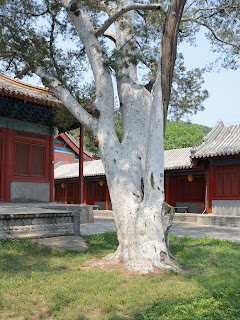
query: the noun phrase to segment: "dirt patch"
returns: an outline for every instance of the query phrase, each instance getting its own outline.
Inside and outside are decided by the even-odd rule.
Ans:
[[[102,310],[100,309],[96,309],[91,313],[85,313],[84,315],[87,319],[91,320],[95,320],[100,318],[102,315]]]
[[[138,276],[142,276],[142,272],[134,272],[126,270],[124,266],[124,263],[116,261],[113,261],[107,260],[103,258],[95,258],[88,261],[85,266],[80,267],[80,269],[89,270],[95,268],[95,269],[99,269],[107,271],[117,271],[121,273],[123,275],[127,277]],[[149,273],[149,275],[161,275],[165,272],[157,268],[155,268],[154,271]]]

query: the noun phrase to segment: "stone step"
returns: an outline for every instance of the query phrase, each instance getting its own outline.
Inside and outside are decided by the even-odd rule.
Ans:
[[[231,227],[236,227],[240,228],[240,216],[228,216],[209,214],[204,214],[184,213],[176,213],[173,221],[191,223],[195,223],[199,225],[209,225]]]

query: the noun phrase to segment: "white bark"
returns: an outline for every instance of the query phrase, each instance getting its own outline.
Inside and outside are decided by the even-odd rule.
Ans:
[[[51,75],[48,74],[42,67],[38,66],[37,66],[35,70],[35,73],[41,78],[43,82],[45,82],[54,94],[64,105],[77,119],[79,119],[82,124],[87,127],[94,132],[98,131],[97,130],[97,121],[84,109],[81,106],[65,87],[64,87],[60,81]]]
[[[164,59],[160,56],[154,98],[145,87],[138,82],[136,65],[130,58],[136,54],[136,44],[134,30],[134,12],[128,9],[136,7],[133,0],[118,0],[119,10],[112,10],[113,14],[99,32],[104,32],[108,23],[115,21],[115,36],[116,48],[120,54],[116,62],[117,85],[123,122],[123,138],[121,144],[118,140],[114,126],[114,91],[110,72],[105,63],[95,31],[86,11],[81,5],[80,1],[61,0],[71,19],[86,50],[88,58],[92,68],[96,84],[96,100],[93,106],[93,115],[89,115],[75,100],[73,96],[55,79],[44,72],[41,68],[37,68],[37,73],[49,83],[49,85],[56,95],[75,116],[92,130],[98,139],[100,155],[104,165],[113,208],[119,243],[116,253],[106,258],[123,262],[128,270],[144,273],[167,269],[178,269],[171,260],[168,248],[168,233],[173,217],[173,210],[168,206],[164,204],[164,152],[163,148],[165,115],[164,110],[166,106],[165,99],[170,93],[170,81],[175,59],[176,37],[179,21],[176,17],[175,3],[182,5],[186,0],[172,0],[167,14],[174,19],[167,18],[166,29],[163,48],[167,48],[166,53],[173,53],[167,68],[163,68]],[[167,80],[167,92],[162,93],[162,69]],[[171,28],[175,30],[174,37],[168,36],[168,32]],[[121,10],[125,11],[124,16]]]

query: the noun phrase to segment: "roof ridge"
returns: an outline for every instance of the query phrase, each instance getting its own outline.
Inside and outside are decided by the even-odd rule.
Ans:
[[[41,92],[42,91],[46,93],[52,95],[50,96],[54,96],[52,92],[48,89],[40,86],[35,85],[19,80],[15,78],[13,78],[4,74],[0,73],[0,80],[2,80],[11,84],[16,84],[14,85],[19,86],[23,88],[29,88],[34,89]]]
[[[191,152],[191,156],[193,159],[195,152],[196,154],[197,149],[203,147],[203,146],[211,141],[213,141],[220,132],[224,127],[224,124],[222,120],[220,119],[208,134],[204,137],[200,143],[192,147]]]
[[[219,120],[209,133],[203,138],[203,142],[208,142],[206,141],[212,140],[217,136],[224,126],[224,124],[222,120]]]
[[[65,133],[70,140],[75,144],[78,149],[79,147],[79,143],[69,132],[65,132]],[[85,153],[92,158],[93,156],[93,154],[87,150],[86,149],[84,145],[83,149],[84,153]]]

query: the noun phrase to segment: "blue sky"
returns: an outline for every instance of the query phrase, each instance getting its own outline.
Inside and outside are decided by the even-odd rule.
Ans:
[[[205,110],[199,112],[195,115],[191,116],[187,119],[182,120],[189,120],[193,123],[201,124],[206,126],[213,127],[219,119],[222,119],[225,125],[231,124],[240,123],[240,100],[239,96],[240,92],[240,67],[237,71],[224,69],[223,68],[218,71],[206,73],[204,75],[205,83],[203,88],[208,90],[209,94],[209,98],[203,102]],[[178,49],[178,52],[183,52],[185,64],[188,69],[192,69],[198,67],[202,68],[215,61],[218,56],[211,52],[209,42],[205,37],[203,31],[198,34],[197,41],[197,46],[191,46],[187,44],[181,44]],[[35,83],[34,79],[28,79],[29,82]]]
[[[219,119],[223,120],[224,124],[229,124],[240,123],[240,100],[239,96],[240,92],[240,69],[236,70],[237,71],[222,69],[218,72],[205,73],[204,77],[205,81],[204,87],[209,91],[209,98],[204,103],[205,110],[189,118],[192,123],[196,123],[212,127],[214,126]],[[185,61],[185,65],[190,69],[196,67],[203,67],[212,62],[216,59],[216,55],[210,51],[210,46],[203,33],[201,33],[197,40],[198,47],[194,47],[185,44],[179,47],[178,51],[183,53]]]

